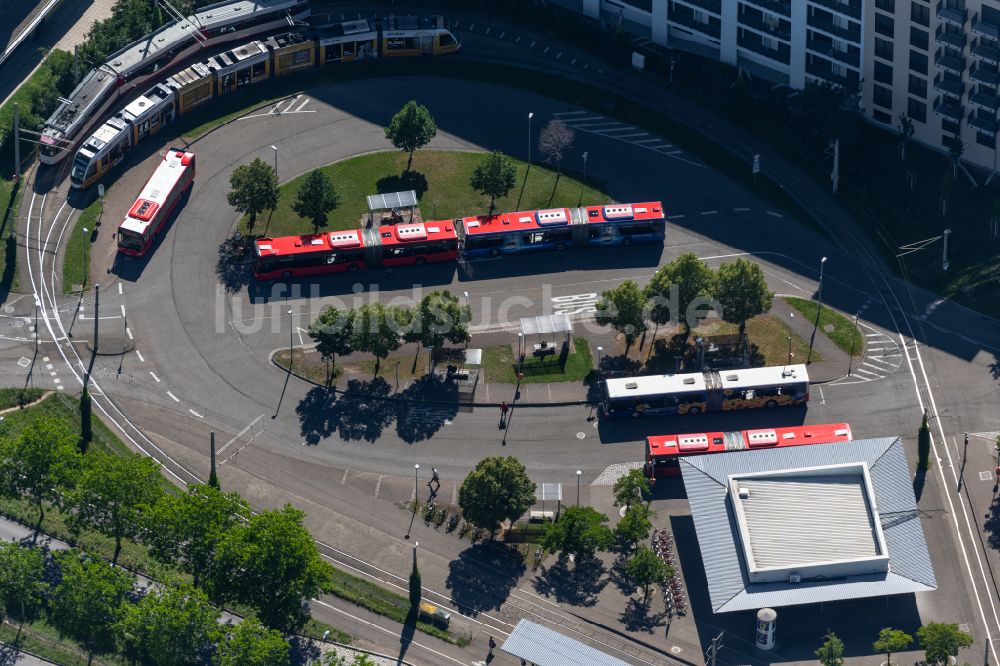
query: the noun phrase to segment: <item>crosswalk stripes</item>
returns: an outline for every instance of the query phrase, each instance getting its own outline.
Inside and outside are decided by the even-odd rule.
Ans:
[[[898,343],[888,335],[864,323],[860,323],[865,333],[865,348],[863,357],[852,370],[851,375],[833,383],[839,385],[875,381],[881,379],[898,370],[902,363],[902,349]]]
[[[654,136],[638,127],[589,112],[573,111],[554,113],[555,117],[563,121],[567,126],[578,131],[592,134],[613,140],[622,141],[638,147],[646,149],[703,169],[706,165],[683,156],[683,152],[661,138]]]

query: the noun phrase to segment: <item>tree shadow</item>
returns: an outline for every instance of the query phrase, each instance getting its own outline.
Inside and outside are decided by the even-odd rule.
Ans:
[[[392,394],[392,387],[383,377],[375,377],[370,380],[351,379],[347,383],[343,394],[331,407],[329,417],[335,424],[339,437],[345,440],[362,440],[373,442],[379,438],[384,430],[394,419],[397,407],[394,401],[386,399]]]
[[[397,658],[397,664],[405,664],[405,656],[412,641],[415,633],[418,616],[418,611],[416,607],[411,607],[405,619],[400,637],[400,649]]]
[[[396,428],[398,436],[404,441],[411,444],[431,437],[458,414],[458,388],[454,381],[435,374],[428,374],[416,380],[397,396],[401,399],[397,404],[396,419]]]
[[[526,570],[523,559],[516,553],[495,542],[486,542],[473,545],[461,552],[458,558],[449,562],[449,573],[445,583],[447,588],[451,590],[452,601],[461,607],[463,612],[474,617],[481,612],[499,609]]]
[[[593,557],[578,559],[571,569],[567,557],[560,556],[550,567],[542,567],[541,573],[535,576],[532,582],[536,592],[543,595],[554,597],[557,601],[579,606],[592,606],[596,604],[598,595],[609,581],[604,575],[606,571],[600,559]]]
[[[992,378],[996,381],[1000,382],[1000,354],[994,354],[994,362],[989,365],[988,368]]]
[[[336,422],[333,418],[333,406],[336,401],[336,393],[320,387],[311,388],[296,407],[296,413],[300,420],[300,431],[307,444],[316,445],[319,441],[332,435],[336,427]]]
[[[398,175],[385,176],[379,179],[376,183],[376,188],[378,193],[390,193],[403,191],[414,190],[418,199],[428,190],[428,184],[426,176],[420,172],[411,170],[407,170]]]
[[[666,612],[650,613],[648,601],[634,598],[630,598],[625,609],[619,618],[627,631],[652,633],[667,620]]]
[[[294,635],[289,638],[290,650],[290,663],[301,665],[312,663],[319,664],[323,654],[316,641],[302,636]]]
[[[985,520],[982,527],[987,534],[987,541],[990,547],[995,549],[1000,547],[1000,496],[995,495],[988,512],[985,516]]]
[[[252,277],[250,243],[246,238],[238,239],[234,237],[225,240],[218,246],[218,256],[215,270],[218,280],[229,294],[237,293],[249,284]]]
[[[919,503],[926,482],[927,468],[924,466],[919,466],[912,482],[913,490],[916,502]]]
[[[627,574],[625,568],[628,561],[627,556],[623,553],[619,553],[609,570],[609,581],[624,595],[628,596],[634,593],[636,588],[635,584]]]

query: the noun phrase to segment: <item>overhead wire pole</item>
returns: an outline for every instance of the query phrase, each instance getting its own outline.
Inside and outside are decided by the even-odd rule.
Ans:
[[[724,632],[720,632],[718,636],[712,639],[711,644],[707,652],[707,666],[717,666],[717,656],[718,652],[723,646],[721,642]]]
[[[14,138],[15,182],[19,183],[21,176],[21,167],[19,143],[20,139],[19,126],[19,105],[16,101],[13,105],[14,109],[14,121],[13,119]]]

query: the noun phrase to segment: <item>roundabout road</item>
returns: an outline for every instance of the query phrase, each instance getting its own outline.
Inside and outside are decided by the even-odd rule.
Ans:
[[[498,149],[524,157],[527,111],[535,112],[535,132],[551,117],[572,118],[582,110],[533,95],[467,82],[415,77],[331,85],[307,91],[292,113],[257,112],[220,128],[190,145],[198,157],[198,174],[192,194],[152,257],[142,264],[128,263],[102,284],[102,311],[135,342],[135,351],[118,358],[97,357],[95,398],[142,428],[133,436],[205,479],[208,431],[218,431],[222,443],[259,418],[262,433],[224,472],[258,506],[294,501],[319,513],[335,506],[341,515],[316,536],[336,544],[350,542],[352,529],[372,537],[398,533],[399,512],[372,506],[370,496],[395,502],[409,500],[414,462],[440,468],[448,490],[483,456],[508,452],[524,460],[535,480],[574,483],[576,468],[593,480],[609,465],[640,459],[642,437],[653,429],[705,430],[785,422],[849,420],[859,436],[909,434],[922,407],[956,420],[939,426],[936,455],[953,475],[953,452],[943,430],[991,431],[995,389],[984,373],[992,349],[982,328],[961,326],[963,340],[948,325],[920,319],[929,304],[873,271],[869,259],[832,251],[828,241],[774,211],[751,193],[682,153],[657,149],[579,126],[574,153],[589,152],[588,174],[604,181],[617,201],[662,199],[671,219],[664,248],[613,248],[479,262],[457,268],[430,267],[325,278],[314,285],[241,286],[228,293],[216,277],[217,248],[233,232],[235,217],[225,200],[230,171],[255,157],[273,159],[271,144],[278,146],[278,170],[282,181],[321,165],[386,146],[382,129],[395,109],[412,97],[427,105],[439,124],[434,149]],[[496,327],[502,311],[509,320],[551,310],[554,298],[584,297],[631,277],[644,282],[660,264],[690,250],[714,265],[749,252],[762,262],[773,290],[808,297],[814,293],[820,256],[828,255],[823,300],[846,312],[861,312],[869,333],[895,341],[905,362],[879,378],[855,384],[834,383],[816,391],[809,410],[699,417],[607,426],[589,422],[585,407],[519,408],[503,448],[493,409],[457,414],[448,423],[436,414],[407,413],[400,423],[394,410],[380,409],[377,401],[340,407],[324,401],[312,387],[278,372],[267,361],[270,351],[288,345],[324,305],[340,300],[412,298],[414,285],[469,292],[476,327]],[[73,219],[55,191],[28,201],[28,252],[35,290],[49,306],[65,305],[42,276],[55,269],[46,254]],[[150,156],[120,180],[108,202],[108,219],[117,217],[135,190],[158,158],[149,146]],[[971,528],[954,520],[924,527],[944,539],[953,528],[971,576],[982,571]],[[43,327],[79,374],[79,362],[53,310]],[[978,598],[962,602],[961,614],[970,620],[990,616],[990,606]],[[963,572],[939,570],[940,583]],[[367,553],[362,542],[353,552]]]

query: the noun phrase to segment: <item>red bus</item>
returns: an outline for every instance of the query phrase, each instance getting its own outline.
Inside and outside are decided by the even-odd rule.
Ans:
[[[853,437],[849,424],[845,423],[735,431],[662,435],[647,437],[644,469],[646,476],[653,479],[680,475],[679,457],[735,451],[852,441]]]
[[[255,241],[254,275],[257,279],[268,280],[358,270],[363,268],[388,267],[450,261],[454,261],[458,253],[458,238],[453,221],[445,221],[394,225],[352,230],[327,232],[321,234],[272,238],[260,238]]]
[[[170,216],[181,197],[192,185],[195,174],[195,154],[178,148],[170,148],[142,190],[119,227],[117,234],[118,250],[124,254],[134,256],[141,256],[146,253]]]

